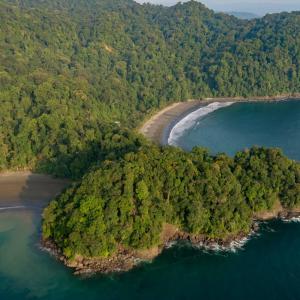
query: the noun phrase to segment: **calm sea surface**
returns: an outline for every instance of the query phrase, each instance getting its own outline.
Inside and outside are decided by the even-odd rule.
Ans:
[[[293,159],[300,160],[300,101],[296,100],[285,101],[268,103],[267,102],[259,103],[255,102],[249,103],[237,103],[225,108],[222,108],[200,118],[195,125],[187,130],[177,139],[176,144],[187,150],[199,145],[209,148],[212,153],[225,152],[233,156],[238,151],[250,147],[254,145],[270,147],[278,147],[282,149],[285,155]]]
[[[39,213],[28,210],[1,210],[0,215],[0,299],[86,299],[113,299],[117,300],[124,299],[253,299],[300,299],[300,224],[294,223],[271,222],[263,224],[258,236],[253,237],[243,248],[234,253],[209,253],[187,246],[179,245],[167,250],[150,264],[144,264],[134,270],[124,274],[105,276],[98,275],[90,278],[84,278],[72,275],[71,271],[38,248],[40,221]],[[236,104],[216,111],[204,117],[192,128],[185,132],[177,142],[184,148],[189,149],[196,145],[202,145],[211,148],[213,152],[225,152],[232,154],[238,150],[254,145],[277,146],[283,148],[285,154],[292,158],[300,160],[300,102],[291,101],[276,103],[250,103]]]

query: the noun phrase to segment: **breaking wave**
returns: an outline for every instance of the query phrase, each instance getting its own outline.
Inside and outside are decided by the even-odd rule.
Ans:
[[[294,217],[290,218],[282,218],[282,221],[286,223],[300,223],[300,217]]]
[[[0,207],[0,211],[3,210],[19,209],[27,208],[24,206],[9,206],[7,207]]]
[[[177,145],[177,141],[179,137],[181,137],[186,130],[189,129],[195,125],[199,119],[200,118],[218,109],[232,105],[235,102],[215,102],[200,108],[193,112],[189,114],[178,122],[172,129],[168,138],[168,144],[171,145]]]

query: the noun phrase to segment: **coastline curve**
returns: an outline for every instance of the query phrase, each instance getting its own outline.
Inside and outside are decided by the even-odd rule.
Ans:
[[[266,102],[292,100],[300,100],[300,93],[293,94],[286,94],[271,96],[257,96],[246,98],[242,97],[210,98],[199,99],[197,100],[191,99],[186,101],[173,103],[159,111],[141,125],[137,130],[149,140],[157,144],[164,145],[176,145],[172,139],[169,142],[169,138],[174,127],[178,127],[182,120],[186,118],[193,113],[197,114],[196,111],[205,107],[209,107],[209,111],[212,107],[209,105],[219,103],[220,108],[228,105],[228,103],[253,102],[264,101]],[[195,119],[200,119],[200,115]],[[172,134],[174,136],[174,130]]]
[[[200,118],[201,118],[219,109],[230,106],[231,105],[235,103],[233,102],[214,102],[202,107],[201,107],[185,116],[178,122],[172,128],[168,136],[167,143],[168,145],[177,146],[177,140],[183,135],[185,131],[191,128],[197,124]]]

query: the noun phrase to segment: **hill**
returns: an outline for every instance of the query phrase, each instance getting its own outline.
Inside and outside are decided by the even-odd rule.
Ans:
[[[284,157],[279,150],[254,148],[230,158],[225,155],[212,156],[200,147],[189,153],[170,147],[165,148],[152,145],[134,132],[134,128],[151,112],[174,101],[217,96],[264,96],[295,93],[300,91],[300,12],[268,15],[260,19],[244,20],[221,13],[215,13],[200,3],[193,1],[168,7],[147,4],[141,5],[129,0],[0,0],[0,170],[15,169],[28,169],[75,179],[76,183],[59,197],[52,201],[44,213],[43,232],[44,241],[51,244],[67,263],[79,257],[81,263],[100,259],[100,270],[107,271],[123,268],[128,255],[134,260],[138,257],[132,251],[148,251],[155,247],[160,250],[166,240],[179,238],[200,241],[206,240],[223,241],[249,233],[254,216],[274,210],[286,213],[299,207],[299,164]],[[116,268],[106,265],[121,252]]]
[[[241,19],[252,20],[250,19],[260,18],[260,16],[256,14],[247,12],[241,12],[233,11],[229,11],[231,12],[226,12],[229,14]]]
[[[138,4],[130,0],[88,0],[84,1],[66,0],[26,0],[18,1],[0,0],[0,98],[1,102],[0,155],[0,169],[27,169],[38,170],[66,177],[79,178],[91,164],[95,157],[91,148],[96,147],[99,154],[103,147],[97,142],[107,129],[110,133],[112,127],[133,128],[150,112],[173,101],[216,96],[255,96],[299,92],[300,26],[300,12],[269,15],[263,18],[249,21],[241,20],[228,15],[215,13],[198,2],[193,1],[171,7]]]
[[[284,157],[278,149],[253,148],[247,151],[238,153],[233,159],[223,154],[212,156],[205,150],[196,147],[190,154],[172,147],[161,149],[155,146],[145,146],[134,153],[127,153],[122,160],[114,161],[107,161],[84,176],[80,182],[75,184],[52,202],[44,212],[43,232],[44,244],[54,250],[67,265],[77,268],[78,272],[93,271],[110,272],[130,269],[143,257],[153,258],[171,241],[183,239],[199,245],[204,244],[208,246],[213,243],[224,245],[247,235],[253,228],[253,218],[261,218],[265,215],[271,217],[293,215],[293,210],[299,208],[300,200],[300,165]]]

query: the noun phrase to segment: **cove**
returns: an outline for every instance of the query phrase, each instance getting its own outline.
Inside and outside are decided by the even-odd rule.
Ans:
[[[176,139],[174,143],[186,150],[190,150],[195,146],[203,146],[208,148],[213,153],[225,152],[230,155],[234,155],[238,151],[248,148],[254,145],[270,147],[278,147],[282,149],[285,155],[296,160],[300,160],[300,101],[296,100],[289,100],[285,101],[263,102],[257,102],[235,103],[227,107],[223,107],[198,118],[192,125],[185,130],[181,129],[181,133]]]
[[[121,299],[244,299],[300,299],[300,293],[300,225],[296,223],[284,223],[279,220],[262,224],[259,234],[255,236],[241,249],[235,252],[208,252],[180,244],[165,251],[151,263],[145,263],[130,272],[108,276],[98,275],[87,278],[73,275],[71,271],[39,248],[40,229],[40,210],[23,207],[16,209],[9,209],[10,201],[1,201],[8,209],[0,210],[0,299],[102,299],[106,300]],[[294,101],[271,103],[239,103],[216,110],[196,120],[195,126],[183,132],[177,142],[185,149],[190,149],[196,145],[207,146],[215,153],[222,151],[232,154],[236,151],[253,144],[269,146],[280,146],[288,156],[299,160],[299,124],[300,102]],[[189,137],[198,130],[201,135],[194,139],[194,145]],[[21,206],[25,203],[15,203],[16,206]],[[35,207],[35,201],[29,207]],[[273,124],[267,123],[268,119]],[[214,130],[209,129],[214,125]]]

